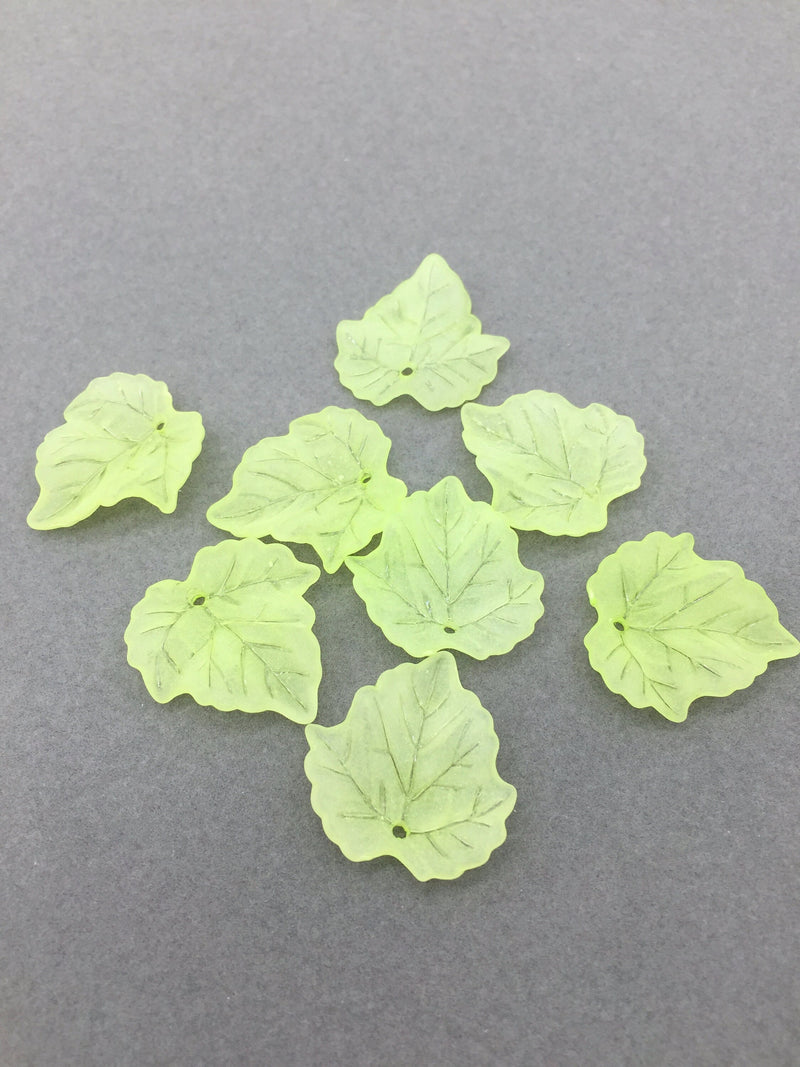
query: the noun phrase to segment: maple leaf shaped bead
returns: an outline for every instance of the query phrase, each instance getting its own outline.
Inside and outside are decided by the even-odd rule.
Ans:
[[[150,694],[162,704],[181,694],[189,694],[200,704],[226,711],[239,710],[253,714],[271,709],[298,723],[309,723],[315,718],[321,670],[319,645],[311,629],[316,615],[302,594],[320,577],[318,567],[299,562],[284,544],[264,544],[252,538],[239,541],[229,540],[199,550],[185,581],[164,580],[151,585],[133,610],[125,635],[130,665],[139,670]]]
[[[454,657],[445,651],[415,664],[403,664],[382,674],[375,685],[360,688],[344,721],[331,729],[314,725],[305,728],[309,749],[305,762],[306,774],[312,784],[311,804],[321,819],[325,833],[351,861],[362,861],[385,855],[396,857],[419,880],[456,878],[469,869],[482,865],[506,837],[505,820],[513,809],[517,790],[499,777],[496,767],[498,741],[491,716],[475,695],[461,686]]]
[[[364,547],[383,527],[388,515],[395,511],[407,494],[404,482],[387,474],[386,464],[391,443],[374,421],[367,419],[356,410],[330,406],[317,413],[302,416],[292,421],[287,436],[265,438],[248,449],[234,472],[232,490],[208,509],[207,517],[212,524],[237,536],[272,537],[281,540],[309,543],[316,549],[327,572],[337,571],[346,556]]]
[[[687,532],[674,537],[655,531],[640,541],[629,541],[603,560],[586,585],[589,599],[599,618],[584,639],[591,663],[610,689],[638,708],[651,706],[672,722],[685,721],[691,702],[702,696],[725,696],[750,685],[772,660],[798,655],[800,644],[779,622],[777,610],[761,586],[747,579],[737,562],[704,560],[693,551],[693,536]]]
[[[368,555],[349,557],[345,562],[354,575],[354,589],[364,601],[369,615],[389,639],[413,656],[426,656],[444,648],[453,648],[480,659],[504,653],[531,634],[544,609],[540,598],[544,584],[541,574],[523,566],[518,557],[518,536],[487,503],[470,500],[458,478],[449,475],[428,491],[415,492],[387,522],[379,546]]]
[[[539,530],[549,535],[581,536],[604,528],[608,522],[607,508],[612,500],[637,488],[646,465],[642,438],[631,419],[597,403],[579,409],[558,394],[537,390],[512,396],[497,407],[469,403],[462,408],[463,441],[493,488],[492,504],[516,530]]]
[[[415,273],[366,311],[362,319],[340,321],[336,332],[338,351],[335,363],[342,384],[356,396],[380,406],[402,395],[409,395],[430,411],[459,406],[474,397],[496,376],[498,359],[509,349],[507,338],[482,333],[480,320],[471,314],[471,300],[460,278],[440,255],[430,254],[423,261]]]
[[[35,475],[41,487],[40,496],[27,518],[29,526],[42,530],[71,526],[92,514],[100,507],[109,507],[128,497],[141,497],[168,514],[176,509],[179,490],[188,477],[193,463],[200,451],[205,432],[199,413],[175,411],[166,385],[145,375],[118,372],[92,380],[83,392],[64,411],[65,423],[49,432],[38,449]]]

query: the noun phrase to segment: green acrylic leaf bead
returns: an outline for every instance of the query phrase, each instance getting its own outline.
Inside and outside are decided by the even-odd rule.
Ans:
[[[36,477],[41,489],[39,498],[26,519],[31,527],[41,530],[72,526],[102,507],[109,507],[128,497],[141,497],[168,514],[176,509],[179,489],[186,482],[205,435],[200,414],[175,410],[166,384],[142,374],[117,373],[94,379],[64,411],[65,423],[48,433],[37,451]]]
[[[507,338],[481,333],[481,322],[471,312],[471,300],[460,278],[439,255],[429,254],[415,273],[368,309],[361,320],[343,320],[337,327],[338,354],[334,363],[342,384],[357,397],[381,406],[402,395],[410,395],[427,409],[433,411],[458,406],[473,398],[496,376],[498,359],[509,349]]]
[[[236,536],[264,537],[270,535],[279,540],[312,544],[329,573],[337,570],[346,556],[364,547],[383,527],[389,514],[398,508],[406,496],[406,484],[387,473],[386,465],[391,443],[374,421],[367,419],[356,410],[330,406],[318,413],[302,416],[292,421],[287,436],[264,438],[246,451],[234,474],[231,492],[208,508],[207,518],[212,524]]]
[[[629,417],[619,415],[598,402],[580,409],[558,394],[535,390],[510,397],[497,407],[469,403],[462,409],[463,441],[493,488],[492,504],[516,530],[539,530],[547,534],[581,536],[606,527],[608,502],[638,487],[646,464],[642,437]]]
[[[358,690],[345,720],[331,729],[316,725],[306,727],[309,748],[304,771],[312,784],[311,805],[322,821],[324,831],[350,861],[363,861],[386,855],[396,857],[419,880],[456,878],[468,869],[481,866],[506,838],[505,821],[515,805],[516,789],[500,778],[496,768],[498,741],[491,716],[475,695],[461,686],[453,655],[442,652],[417,664],[403,664],[382,674],[375,685]]]
[[[640,541],[627,541],[613,554],[605,558],[587,584],[587,592],[599,618],[584,639],[592,667],[600,673],[609,689],[637,708],[652,707],[672,722],[685,721],[690,704],[701,696],[725,696],[750,685],[772,660],[796,656],[800,650],[800,644],[779,622],[777,610],[761,586],[747,579],[738,563],[727,561],[708,561],[695,554],[693,536],[687,532],[674,537],[655,531]]]
[[[471,501],[458,478],[449,475],[428,491],[415,492],[388,521],[378,547],[368,555],[351,557],[345,562],[354,575],[354,589],[365,602],[370,618],[381,628],[388,639],[415,657],[426,656],[445,648],[453,648],[479,659],[505,653],[532,633],[544,610],[541,598],[544,583],[541,574],[523,566],[518,557],[518,536],[487,503]]]
[[[240,541],[230,540],[199,550],[186,581],[164,580],[149,587],[143,599],[134,606],[125,635],[130,665],[140,671],[152,698],[164,704],[182,693],[222,711],[238,710],[254,713],[273,710],[300,724],[315,719],[321,670],[319,645],[311,629],[316,615],[302,595],[319,577],[319,568],[297,561],[287,546],[248,539]]]

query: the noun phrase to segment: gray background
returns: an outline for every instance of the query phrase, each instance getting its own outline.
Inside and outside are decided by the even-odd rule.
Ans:
[[[326,2],[7,0],[2,6],[2,228],[3,470],[2,960],[2,1064],[780,1065],[800,1063],[798,661],[777,662],[749,688],[723,700],[699,700],[682,726],[628,706],[590,669],[581,639],[594,620],[583,585],[606,553],[654,529],[693,532],[701,556],[735,560],[774,598],[785,626],[799,634],[797,482],[800,10],[795,2]],[[486,329],[513,341],[482,402],[538,387],[561,392],[579,406],[599,400],[635,418],[650,460],[641,489],[612,505],[607,530],[575,541],[523,533],[520,558],[544,574],[546,611],[532,639],[485,663],[458,656],[463,681],[495,715],[500,771],[520,792],[506,842],[485,866],[452,883],[419,884],[392,859],[352,865],[324,835],[308,801],[303,730],[276,715],[222,714],[182,698],[160,707],[126,663],[123,635],[131,606],[155,580],[185,577],[196,550],[224,536],[204,520],[247,445],[330,403],[359,407],[393,438],[390,470],[417,490],[455,472],[476,499],[491,493],[461,444],[458,411],[429,414],[405,399],[380,410],[347,394],[332,368],[337,320],[356,317],[436,250],[462,275]],[[130,500],[65,531],[29,531],[35,446],[94,375],[139,371],[167,381],[178,407],[202,411],[208,438],[172,517]],[[357,688],[407,658],[370,623],[345,571],[311,588],[324,664],[319,722],[340,722]]]

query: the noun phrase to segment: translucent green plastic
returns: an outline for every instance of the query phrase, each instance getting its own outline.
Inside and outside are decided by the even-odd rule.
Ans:
[[[456,878],[466,870],[482,865],[506,837],[505,821],[515,805],[516,789],[501,779],[496,770],[498,743],[492,719],[474,694],[461,686],[454,657],[445,651],[417,664],[404,664],[382,674],[375,685],[362,688],[356,694],[345,721],[329,729],[316,725],[306,727],[309,749],[304,768],[312,785],[311,804],[321,819],[325,833],[351,861],[363,861],[386,855],[396,857],[419,880]]]
[[[356,410],[329,406],[320,412],[292,420],[287,436],[266,438],[247,450],[234,474],[232,490],[208,509],[207,517],[212,524],[237,536],[272,537],[283,541],[310,543],[317,551],[327,572],[337,571],[346,556],[364,547],[383,527],[389,514],[398,508],[407,494],[404,482],[387,474],[386,464],[391,443],[375,422],[367,419]]]
[[[498,359],[508,350],[509,342],[506,338],[481,333],[481,322],[471,312],[471,300],[460,278],[438,254],[427,255],[412,277],[404,281],[367,311],[361,320],[340,322],[337,329],[338,354],[335,363],[342,384],[360,398],[382,406],[400,395],[410,395],[424,407],[433,411],[456,406],[476,397],[484,386],[496,376]]]
[[[652,707],[672,722],[685,721],[691,702],[702,696],[725,696],[750,685],[772,660],[796,656],[800,650],[799,642],[779,623],[777,610],[761,586],[745,578],[741,566],[731,561],[706,561],[693,552],[693,536],[687,532],[675,537],[656,531],[640,541],[625,542],[615,553],[605,558],[587,584],[588,597],[599,618],[584,639],[591,664],[602,676],[608,688],[637,708]]]
[[[389,639],[415,657],[426,656],[444,648],[454,648],[479,659],[508,652],[514,645],[531,634],[544,609],[540,598],[544,583],[540,573],[525,568],[519,560],[517,535],[487,503],[471,501],[458,478],[449,475],[428,491],[415,492],[388,521],[378,547],[368,555],[347,558],[346,564],[353,573],[355,590],[365,602],[369,615]]]
[[[462,409],[463,437],[467,449],[476,456],[476,464],[493,486],[492,505],[518,530],[540,530],[546,534],[580,536],[606,527],[608,502],[638,487],[646,464],[642,438],[631,419],[597,403],[579,409],[558,394],[535,390],[510,397],[497,407],[469,403]]]
[[[71,526],[103,507],[109,507],[128,497],[141,497],[168,514],[176,510],[178,491],[187,479],[205,436],[199,413],[175,411],[167,385],[142,374],[133,375],[119,372],[94,379],[64,411],[65,423],[48,433],[37,451],[36,478],[41,488],[40,496],[27,518],[29,526],[40,530]]]
[[[189,694],[199,703],[225,711],[238,710],[254,713],[273,710],[296,722],[307,723],[315,719],[321,670],[319,645],[313,633],[314,611],[301,595],[320,577],[318,568],[297,561],[287,546],[250,539],[239,541],[230,540],[199,550],[186,581],[164,580],[149,587],[143,599],[133,609],[125,634],[129,663],[140,672],[151,695],[162,704],[181,694]]]

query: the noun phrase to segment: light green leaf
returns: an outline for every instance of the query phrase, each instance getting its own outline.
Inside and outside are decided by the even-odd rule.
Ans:
[[[186,581],[165,580],[150,586],[142,600],[134,607],[125,634],[129,663],[141,672],[150,694],[162,704],[181,694],[189,693],[198,703],[227,711],[260,712],[271,709],[300,724],[315,719],[321,670],[319,645],[311,629],[316,615],[302,595],[319,576],[319,568],[298,562],[286,546],[251,540],[229,541],[199,550]]]
[[[309,543],[316,549],[327,572],[337,571],[345,556],[364,547],[384,526],[388,514],[396,510],[407,494],[404,482],[387,474],[386,465],[391,443],[375,422],[367,419],[356,410],[328,406],[321,412],[294,419],[286,436],[265,438],[247,450],[234,473],[232,491],[209,508],[207,516],[212,524],[237,536],[272,536],[279,540]]]
[[[48,433],[37,451],[36,477],[41,487],[40,496],[27,518],[28,524],[37,530],[71,526],[92,514],[99,507],[109,507],[128,497],[142,497],[166,513],[176,510],[178,492],[189,475],[193,461],[200,452],[204,434],[201,417],[197,412],[175,412],[167,385],[142,374],[133,375],[119,372],[95,379],[64,411],[65,423]]]
[[[580,536],[606,527],[608,502],[638,487],[646,464],[643,452],[643,440],[631,419],[597,403],[579,409],[558,394],[535,390],[510,397],[497,408],[471,403],[462,409],[463,437],[467,449],[476,456],[476,464],[493,486],[493,506],[517,529],[542,531],[548,534]]]
[[[740,565],[729,561],[706,561],[693,552],[693,538],[688,532],[674,537],[655,531],[639,542],[629,541],[604,560],[586,585],[590,601],[599,618],[584,639],[592,666],[601,674],[607,686],[637,708],[652,707],[674,722],[685,721],[690,703],[701,696],[724,696],[750,685],[771,660],[796,656],[800,650],[800,643],[780,625],[777,610],[761,586],[746,579]]]
[[[316,725],[306,727],[309,749],[304,768],[312,784],[311,805],[322,820],[325,833],[350,860],[361,861],[384,855],[395,856],[421,882],[432,878],[451,879],[486,862],[491,852],[506,839],[505,821],[516,802],[516,789],[501,779],[496,770],[498,743],[491,717],[474,694],[461,686],[454,658],[445,651],[417,664],[403,664],[382,674],[375,685],[359,689],[344,722],[329,729]]]
[[[544,609],[540,598],[544,581],[538,572],[526,569],[519,561],[517,536],[487,503],[471,501],[458,478],[448,476],[428,491],[414,493],[387,523],[379,547],[366,556],[348,558],[346,564],[353,573],[356,592],[365,601],[368,613],[390,641],[405,649],[411,656],[426,656],[444,648],[454,648],[480,659],[509,651],[515,644],[531,634]]]
[[[471,312],[470,298],[459,277],[438,254],[427,255],[412,277],[404,281],[367,311],[361,320],[340,322],[337,329],[338,354],[335,363],[342,384],[360,398],[381,406],[400,395],[410,395],[426,408],[433,411],[456,406],[476,397],[482,388],[496,376],[498,359],[508,350],[509,342],[506,338],[481,333],[481,323]]]

